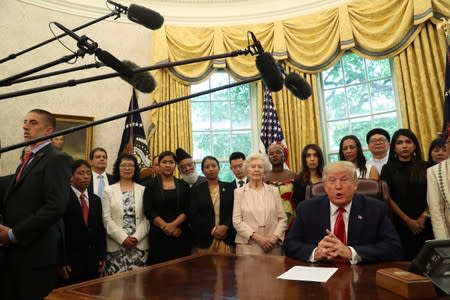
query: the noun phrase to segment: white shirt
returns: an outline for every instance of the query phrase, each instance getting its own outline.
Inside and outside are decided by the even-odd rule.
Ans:
[[[388,155],[385,156],[385,157],[381,159],[377,159],[373,158],[367,161],[366,164],[366,168],[369,164],[370,165],[374,166],[377,170],[380,175],[381,173],[382,167],[387,163],[388,159]]]
[[[99,174],[94,171],[92,171],[93,186],[93,190],[94,194],[95,194],[101,198],[102,198],[102,195],[98,195],[98,188],[99,180],[99,176],[103,176],[104,181],[105,185],[105,187],[109,185],[108,179],[106,171],[101,174]]]
[[[239,182],[239,181],[243,181],[244,182],[244,186],[247,182],[247,177],[245,177],[241,179],[235,178],[235,182],[237,187],[239,188],[240,187]]]
[[[81,205],[81,201],[80,197],[81,193],[79,190],[72,186],[71,187],[72,189],[76,195],[79,203],[80,203],[80,207]],[[89,200],[87,190],[83,191],[83,192],[85,196],[87,206],[89,209]]]

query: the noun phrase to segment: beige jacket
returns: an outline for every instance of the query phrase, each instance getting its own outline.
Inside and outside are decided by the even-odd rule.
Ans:
[[[449,189],[450,185],[450,160],[448,159],[432,167],[428,168],[427,173],[427,199],[432,225],[435,239],[450,239],[450,193]]]
[[[119,250],[121,244],[128,236],[123,229],[123,212],[122,193],[119,182],[105,187],[102,200],[103,216],[103,220],[107,235],[107,251],[111,252]],[[144,186],[134,183],[135,210],[136,218],[136,230],[132,237],[135,237],[138,241],[137,248],[144,250],[148,249],[148,235],[150,228],[150,223],[144,214],[143,203]]]
[[[287,216],[283,209],[281,197],[277,188],[266,184],[264,184],[264,197],[260,205],[266,205],[266,212],[264,228],[262,233],[258,228],[258,222],[254,207],[250,198],[250,191],[249,184],[247,184],[242,187],[235,189],[234,194],[233,225],[237,232],[235,242],[239,244],[248,244],[251,236],[254,232],[258,232],[267,236],[275,235],[282,241],[284,240],[285,232],[287,228]]]

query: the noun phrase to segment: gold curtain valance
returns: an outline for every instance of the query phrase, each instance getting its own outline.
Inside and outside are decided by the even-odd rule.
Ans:
[[[266,51],[272,52],[275,58],[279,60],[288,59],[298,72],[317,73],[331,66],[349,49],[366,58],[380,58],[391,57],[401,52],[412,42],[427,19],[450,15],[450,6],[447,0],[382,0],[376,1],[360,0],[318,13],[284,20],[258,24],[220,27],[192,27],[164,26],[154,34],[153,63],[176,61],[225,53],[248,47],[247,31],[253,31]],[[185,83],[199,82],[205,79],[214,68],[225,68],[237,78],[248,78],[258,75],[253,57],[248,56],[235,57],[176,67],[171,72],[177,79]]]

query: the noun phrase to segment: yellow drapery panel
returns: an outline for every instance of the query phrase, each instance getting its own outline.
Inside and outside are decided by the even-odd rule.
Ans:
[[[413,43],[400,54],[394,57],[394,71],[400,99],[400,103],[403,125],[404,128],[410,128],[418,136],[423,153],[426,157],[431,140],[437,137],[437,132],[441,131],[442,127],[445,60],[446,50],[445,39],[443,31],[438,30],[431,22],[428,22]]]
[[[186,100],[159,108],[152,111],[152,121],[156,126],[154,134],[150,138],[150,147],[152,155],[157,155],[165,150],[175,151],[177,147],[181,147],[189,153],[192,153],[192,134],[190,100]],[[155,78],[158,83],[158,86],[153,95],[155,102],[162,102],[184,96],[189,95],[189,86],[186,85],[174,79],[167,70],[160,70],[155,73]]]
[[[295,156],[299,156],[299,149],[307,143],[321,142],[316,78],[316,74],[332,66],[348,49],[364,57],[372,59],[399,56],[409,51],[405,50],[425,28],[438,21],[435,17],[450,16],[450,8],[447,0],[381,0],[375,1],[357,0],[350,3],[315,14],[260,24],[246,24],[238,26],[190,27],[164,26],[153,34],[152,63],[182,60],[230,52],[247,47],[248,43],[247,30],[253,31],[265,50],[273,53],[275,58],[287,64],[290,70],[301,73],[312,85],[313,95],[306,102],[288,101],[293,97],[285,88],[281,91],[273,94],[284,132],[287,137],[288,147],[295,149]],[[158,81],[158,85],[171,90],[177,85],[197,83],[207,78],[215,68],[224,68],[237,79],[249,78],[258,74],[253,57],[248,55],[214,60],[171,69],[164,82]],[[407,124],[413,123],[413,119],[419,119],[409,103],[415,95],[406,89],[400,95],[403,118],[408,118]],[[190,150],[192,142],[184,139],[192,133],[178,132],[170,139],[172,132],[159,133],[170,141],[170,145],[183,146]],[[436,103],[443,100],[438,91],[431,91],[422,97],[432,97]],[[179,116],[185,119],[190,131],[190,106]],[[430,139],[433,128],[416,132],[428,136],[423,139]],[[294,158],[292,154],[293,170],[297,171],[299,157]],[[418,66],[411,66],[412,62],[408,62],[409,71],[414,72],[418,71]],[[165,140],[159,138],[154,147],[159,149],[168,148],[157,145]],[[158,121],[165,125],[169,121],[161,116]],[[305,122],[313,116],[314,122]],[[409,76],[420,78],[416,73]],[[398,86],[407,84],[407,79]],[[441,47],[435,47],[437,51],[441,51]],[[443,65],[435,65],[435,70]],[[171,80],[170,86],[165,84]],[[411,112],[408,117],[407,109]]]

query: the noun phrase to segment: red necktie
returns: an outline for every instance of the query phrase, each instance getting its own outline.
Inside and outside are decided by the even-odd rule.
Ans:
[[[346,234],[345,225],[343,217],[343,213],[345,212],[345,209],[341,207],[339,207],[337,216],[334,227],[334,235],[341,240],[343,244],[346,244]]]
[[[24,170],[27,165],[27,164],[32,156],[33,153],[30,150],[29,152],[25,152],[22,162],[21,168],[20,169],[18,173],[16,178],[16,182],[18,182]]]
[[[89,210],[86,201],[87,200],[85,195],[83,194],[85,193],[81,193],[80,196],[80,202],[83,218],[86,225],[88,224],[88,218]]]

